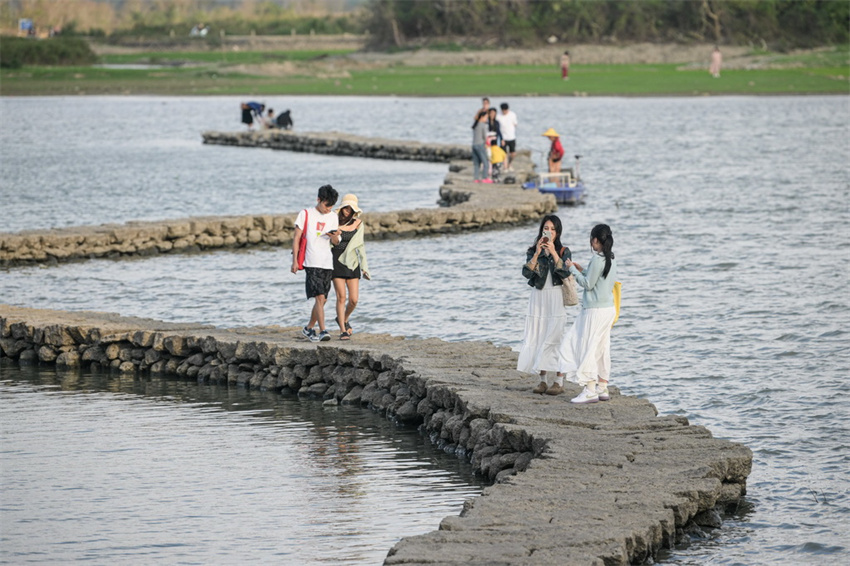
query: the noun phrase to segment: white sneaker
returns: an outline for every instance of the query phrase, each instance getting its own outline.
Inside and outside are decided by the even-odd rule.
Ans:
[[[581,394],[571,400],[572,403],[579,404],[586,404],[595,403],[599,401],[595,385],[593,386],[586,386]]]
[[[603,384],[599,382],[596,387],[596,393],[599,401],[606,401],[610,400],[610,397],[607,386],[607,383]]]

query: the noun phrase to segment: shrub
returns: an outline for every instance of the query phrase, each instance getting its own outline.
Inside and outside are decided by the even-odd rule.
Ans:
[[[40,39],[10,37],[3,37],[0,41],[2,45],[0,52],[0,68],[18,68],[24,65],[89,65],[97,62],[98,58],[85,40],[75,37],[64,37],[38,40]]]

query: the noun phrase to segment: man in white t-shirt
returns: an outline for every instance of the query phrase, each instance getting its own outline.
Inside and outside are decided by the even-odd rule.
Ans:
[[[339,193],[330,185],[325,185],[319,188],[316,207],[312,209],[302,210],[296,220],[293,241],[293,260],[291,270],[293,274],[298,272],[298,251],[302,233],[306,235],[306,251],[303,265],[306,273],[306,293],[308,299],[315,298],[309,325],[302,329],[302,334],[313,342],[330,340],[330,335],[325,328],[324,308],[331,286],[333,270],[333,259],[331,247],[339,242],[338,217],[331,209],[337,201]],[[315,332],[314,327],[317,322],[319,326],[319,334]]]
[[[516,154],[516,129],[518,125],[518,120],[516,115],[513,111],[509,110],[509,105],[505,103],[500,104],[501,113],[496,118],[499,123],[500,129],[502,136],[502,145],[508,155],[507,167],[506,170],[511,172],[511,166]]]

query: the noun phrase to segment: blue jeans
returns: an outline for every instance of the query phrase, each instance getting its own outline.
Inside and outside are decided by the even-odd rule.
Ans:
[[[472,155],[474,178],[476,180],[488,178],[487,171],[487,166],[488,160],[486,148],[483,144],[472,144]]]

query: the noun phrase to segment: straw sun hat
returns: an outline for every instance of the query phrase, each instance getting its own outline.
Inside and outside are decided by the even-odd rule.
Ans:
[[[559,137],[559,135],[553,128],[549,128],[547,131],[542,134],[542,136],[546,137],[550,137],[554,136],[555,137]]]
[[[347,206],[351,207],[354,212],[355,216],[360,215],[362,211],[358,205],[358,198],[353,193],[344,195],[340,204],[339,208],[337,208],[337,213],[343,208]]]

